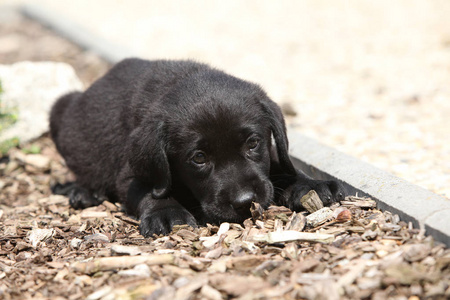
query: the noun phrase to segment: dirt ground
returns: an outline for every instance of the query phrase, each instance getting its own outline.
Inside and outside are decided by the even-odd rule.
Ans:
[[[281,207],[272,207],[264,213],[257,207],[252,208],[252,218],[241,224],[226,224],[196,228],[177,227],[171,235],[144,239],[137,231],[138,222],[124,215],[118,205],[106,202],[97,207],[77,211],[70,208],[66,197],[51,195],[50,185],[56,182],[64,182],[72,178],[49,138],[44,136],[29,145],[11,150],[8,156],[0,158],[0,298],[7,299],[254,299],[448,299],[450,295],[450,250],[388,212],[382,212],[374,208],[374,202],[368,199],[349,198],[339,206],[320,210],[325,216],[319,217],[313,214],[297,214]],[[37,24],[19,17],[0,26],[0,39],[13,39],[17,45],[13,51],[0,50],[0,63],[11,63],[23,60],[42,60],[65,61],[74,66],[83,82],[89,84],[110,66],[94,55],[81,50]]]

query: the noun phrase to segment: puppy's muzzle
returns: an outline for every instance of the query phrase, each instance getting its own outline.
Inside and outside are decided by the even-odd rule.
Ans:
[[[237,196],[232,202],[231,204],[233,208],[237,213],[242,215],[249,214],[251,205],[252,202],[257,200],[257,197],[255,193],[251,191],[246,191],[248,192],[243,192],[238,195]]]

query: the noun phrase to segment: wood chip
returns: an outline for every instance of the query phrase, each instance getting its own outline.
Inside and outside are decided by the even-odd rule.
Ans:
[[[316,191],[312,190],[310,190],[307,194],[303,196],[300,200],[301,205],[309,212],[312,213],[319,210],[319,209],[323,208],[323,203],[320,199]]]
[[[231,258],[227,261],[227,269],[233,269],[239,271],[243,271],[251,269],[253,269],[267,260],[267,257],[263,256],[255,256],[245,255],[247,256]]]
[[[142,251],[138,248],[140,247],[132,246],[128,246],[116,244],[115,244],[111,246],[111,250],[112,254],[117,255],[127,255],[134,256],[142,253]]]
[[[259,242],[266,242],[272,244],[282,242],[299,241],[297,240],[313,242],[330,243],[334,241],[334,235],[328,234],[321,234],[315,233],[301,232],[289,230],[289,231],[274,232],[270,232],[266,234],[260,235],[255,235],[253,238],[254,241]]]
[[[331,219],[333,214],[333,211],[328,207],[324,207],[320,209],[311,214],[306,217],[306,222],[308,226],[315,227]]]
[[[217,290],[206,284],[207,285],[203,285],[200,291],[200,293],[204,298],[212,300],[221,300],[222,298],[222,294]]]
[[[122,214],[116,214],[115,217],[123,221],[136,226],[139,226],[140,222],[137,220],[126,215]]]
[[[156,265],[173,264],[175,257],[170,254],[165,254],[161,255],[132,256],[110,257],[98,258],[91,261],[85,262],[76,262],[71,265],[71,268],[73,271],[82,273],[89,274],[101,271],[106,271],[120,269],[130,268],[140,264],[144,263],[148,265]]]
[[[294,213],[292,217],[288,223],[286,225],[286,230],[302,231],[304,228],[306,224],[306,219],[304,215],[299,213],[300,214]]]
[[[405,261],[406,260],[410,262],[415,262],[423,259],[429,255],[431,251],[431,247],[429,245],[423,244],[408,244],[410,245],[405,245],[403,248]]]
[[[109,237],[104,234],[100,233],[96,233],[94,234],[85,236],[84,239],[85,241],[92,242],[104,242],[109,243],[110,241]]]
[[[83,210],[80,215],[81,218],[105,218],[109,216],[109,213],[105,211],[99,211]]]
[[[375,208],[376,206],[376,201],[366,198],[362,198],[353,196],[349,196],[343,201],[341,201],[341,205],[348,206],[354,206],[362,208]]]
[[[33,247],[36,247],[37,246],[39,242],[44,241],[52,237],[55,233],[54,229],[42,229],[36,228],[32,230],[27,234],[27,236],[29,241]]]
[[[257,291],[269,287],[269,284],[259,277],[251,276],[244,276],[238,275],[232,276],[228,276],[225,274],[215,274],[211,276],[209,281],[211,286],[220,291],[222,291],[232,296],[236,297],[247,293],[250,291]]]

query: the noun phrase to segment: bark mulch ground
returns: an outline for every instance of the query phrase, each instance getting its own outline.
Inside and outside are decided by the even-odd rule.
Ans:
[[[194,228],[183,226],[176,227],[170,235],[144,239],[138,232],[138,222],[122,213],[120,205],[106,202],[97,207],[81,210],[69,208],[67,197],[51,195],[50,185],[73,179],[47,135],[29,144],[12,150],[0,162],[0,298],[9,299],[219,299],[450,299],[450,250],[391,213],[379,211],[372,200],[351,197],[331,208],[311,207],[312,213],[294,213],[283,207],[273,207],[263,212],[256,204],[252,208],[252,217],[241,224],[225,224]],[[0,28],[0,35],[15,35],[20,44],[19,51],[0,54],[2,63],[24,60],[57,60],[71,63],[85,83],[89,83],[107,69],[108,65],[100,59],[74,46],[33,22],[18,17],[16,22]],[[51,47],[39,47],[48,43],[53,43]]]

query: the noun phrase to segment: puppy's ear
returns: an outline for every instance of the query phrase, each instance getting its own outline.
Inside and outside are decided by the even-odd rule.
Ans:
[[[166,140],[164,132],[164,126],[162,122],[155,124],[149,124],[145,125],[145,123],[133,131],[130,137],[131,139],[131,148],[129,152],[129,160],[130,166],[136,178],[153,186],[152,195],[155,199],[163,198],[167,196],[171,185],[171,179],[170,168],[165,149]]]
[[[263,106],[264,111],[269,118],[272,132],[276,145],[277,152],[280,166],[282,169],[284,171],[291,175],[296,175],[296,171],[290,159],[288,152],[288,141],[286,132],[286,128],[283,116],[281,110],[277,104],[271,100],[267,96],[262,98],[261,103]]]

